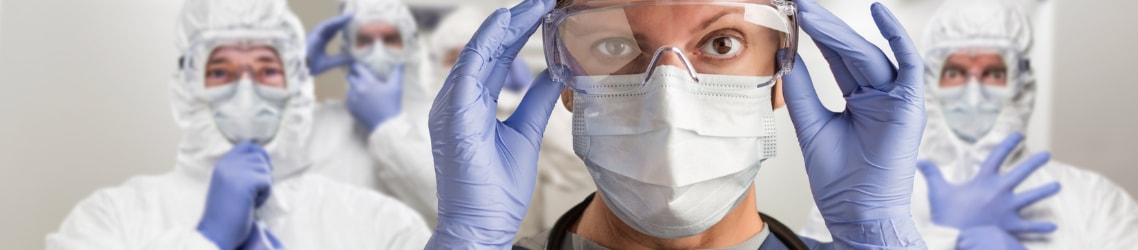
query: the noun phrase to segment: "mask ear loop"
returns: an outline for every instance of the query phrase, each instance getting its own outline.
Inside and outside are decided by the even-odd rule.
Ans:
[[[656,51],[653,57],[648,65],[648,69],[644,76],[642,80],[642,85],[647,84],[656,70],[656,66],[662,54],[666,52],[670,52],[677,55],[686,68],[691,78],[695,83],[699,83],[699,79],[696,75],[695,69],[681,49],[668,45],[660,48]]]

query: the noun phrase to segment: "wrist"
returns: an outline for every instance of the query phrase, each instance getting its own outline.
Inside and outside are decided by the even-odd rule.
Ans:
[[[460,222],[455,222],[450,219],[440,217],[435,229],[434,233],[428,242],[425,249],[509,249],[516,234],[516,230],[499,230],[476,226]]]
[[[837,222],[827,221],[827,226],[834,240],[834,244],[840,249],[926,249],[926,245],[915,225],[911,217],[897,217],[891,218],[845,222]]]

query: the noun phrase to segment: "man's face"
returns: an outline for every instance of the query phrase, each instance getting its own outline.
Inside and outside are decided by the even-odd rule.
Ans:
[[[399,50],[404,48],[403,38],[399,30],[394,26],[385,22],[370,22],[361,26],[356,32],[355,45],[355,49],[364,49],[372,46],[377,42],[382,42],[386,47]]]
[[[1003,87],[1007,86],[1007,67],[1003,58],[1000,54],[994,52],[976,51],[961,51],[953,54],[949,56],[941,73],[941,77],[939,87],[943,88],[961,86],[967,83],[973,78],[979,83],[990,86]]]
[[[286,83],[282,63],[279,56],[273,48],[266,46],[251,46],[230,45],[217,47],[210,55],[205,72],[205,83],[207,88],[221,86],[237,82],[243,77],[249,77],[258,84],[278,88],[286,88]]]

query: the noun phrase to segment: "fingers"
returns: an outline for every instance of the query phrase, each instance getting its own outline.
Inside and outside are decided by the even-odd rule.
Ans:
[[[980,172],[983,173],[994,174],[998,173],[999,168],[1008,156],[1017,146],[1023,139],[1023,135],[1017,132],[1010,135],[1000,144],[994,148],[988,157],[982,164],[980,167]]]
[[[1060,191],[1061,185],[1055,181],[1046,185],[1027,191],[1015,195],[1014,201],[1013,201],[1017,211],[1027,206],[1035,203],[1041,200],[1054,195]]]
[[[313,76],[317,76],[331,69],[352,63],[354,60],[351,56],[345,55],[327,56],[322,54],[315,54],[309,53],[309,73]]]
[[[1049,222],[1020,221],[1019,221],[1006,226],[1005,230],[1012,234],[1029,233],[1050,233],[1054,232],[1057,228],[1056,224]]]
[[[308,45],[307,50],[308,64],[311,75],[318,75],[328,70],[351,62],[351,57],[344,55],[340,55],[329,57],[325,56],[325,50],[328,44],[336,34],[340,32],[352,19],[353,15],[349,14],[333,18],[318,25],[307,38]]]
[[[835,79],[854,79],[850,71],[852,65],[847,65],[838,52],[828,47],[824,44],[815,41],[816,46],[818,47],[821,53],[826,60]],[[856,81],[837,81],[838,85],[842,92],[844,97],[850,96],[859,86]]]
[[[358,90],[363,90],[370,87],[363,83],[374,82],[379,79],[374,74],[371,69],[362,63],[353,63],[348,75],[349,87]],[[394,76],[395,74],[391,74]]]
[[[812,128],[799,127],[799,124],[816,124],[821,120],[834,114],[826,109],[820,100],[817,94],[808,69],[801,56],[798,55],[793,70],[782,79],[782,85],[784,89],[783,95],[787,105],[788,111],[796,128],[800,131]]]
[[[881,50],[861,36],[841,20],[812,0],[798,2],[801,29],[813,38],[815,42],[823,45],[837,52],[845,62],[858,85],[865,86],[870,86],[881,89],[895,80],[896,72],[892,63]]]
[[[879,2],[871,5],[871,11],[877,26],[884,38],[888,40],[899,66],[898,68],[897,79],[892,83],[903,84],[911,88],[915,88],[915,93],[923,93],[923,70],[924,64],[915,45],[905,29],[888,8]],[[886,88],[891,88],[891,86],[882,86]],[[879,90],[888,91],[888,90],[879,88]]]
[[[494,64],[490,64],[492,57],[500,48],[501,40],[505,35],[509,19],[508,12],[504,9],[499,9],[487,18],[460,54],[456,62],[441,91],[442,92],[449,92],[448,88],[453,88],[452,84],[467,82],[481,85],[491,72]],[[470,80],[460,80],[464,78],[474,78]],[[482,89],[485,86],[477,86]]]
[[[492,72],[484,82],[493,98],[497,99],[499,93],[505,82],[506,78],[510,72],[510,67],[520,51],[529,39],[537,29],[543,16],[551,10],[556,3],[552,0],[525,0],[509,10],[510,16],[505,38],[501,40],[501,50],[494,54],[496,65],[492,68]]]
[[[942,173],[940,172],[939,167],[930,161],[926,160],[922,160],[917,163],[918,169],[925,177],[927,184],[929,187],[930,191],[938,189],[938,188],[948,184]]]
[[[1012,188],[1016,187],[1024,180],[1034,172],[1046,164],[1050,158],[1050,153],[1045,152],[1039,153],[1032,156],[1018,165],[1006,174],[1003,181],[1005,187]]]
[[[504,123],[507,126],[513,128],[521,133],[532,142],[535,142],[535,147],[540,145],[540,140],[536,140],[542,137],[550,116],[563,88],[562,84],[554,82],[550,77],[547,69],[541,73],[536,79],[516,110]]]

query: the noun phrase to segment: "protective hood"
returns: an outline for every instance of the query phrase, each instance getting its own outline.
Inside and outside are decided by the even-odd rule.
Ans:
[[[182,57],[180,67],[170,82],[172,108],[175,120],[184,133],[178,148],[177,167],[207,177],[217,160],[234,146],[219,131],[208,101],[199,94],[204,86],[204,66],[213,49],[198,45],[210,43],[219,37],[273,37],[278,42],[272,45],[281,58],[289,91],[278,130],[272,140],[263,146],[269,154],[272,162],[274,179],[280,180],[301,173],[311,165],[305,147],[310,130],[314,105],[314,98],[312,80],[305,65],[305,43],[304,32],[299,20],[282,0],[190,0],[185,3],[176,25],[176,45]]]
[[[1030,53],[1032,41],[1032,32],[1029,21],[1015,1],[967,0],[963,1],[950,1],[940,7],[931,19],[923,39],[922,54],[926,61],[926,106],[929,116],[920,152],[921,158],[930,160],[948,172],[946,178],[954,181],[969,178],[974,175],[978,168],[994,147],[1014,132],[1025,132],[1033,108],[1035,97],[1035,80],[1027,57]],[[1019,55],[1005,57],[1005,63],[1008,67],[1008,83],[1009,99],[1005,100],[1000,113],[991,129],[972,144],[962,140],[949,126],[943,111],[945,107],[935,93],[941,78],[941,73],[950,51],[959,48],[989,48]],[[1006,162],[1013,163],[1018,161],[1021,149]]]
[[[429,67],[424,67],[427,56],[427,51],[418,36],[418,28],[409,8],[399,0],[340,0],[341,14],[354,14],[353,20],[342,33],[344,41],[342,51],[346,54],[352,55],[359,62],[375,61],[367,58],[359,58],[361,53],[353,53],[356,32],[362,24],[374,21],[386,22],[396,27],[400,32],[403,39],[404,51],[397,56],[400,62],[391,62],[390,65],[399,64],[404,64],[403,87],[403,114],[414,120],[421,120],[425,124],[427,115],[437,93],[441,88],[441,84],[437,87],[431,86],[431,82],[440,81],[432,79]]]

